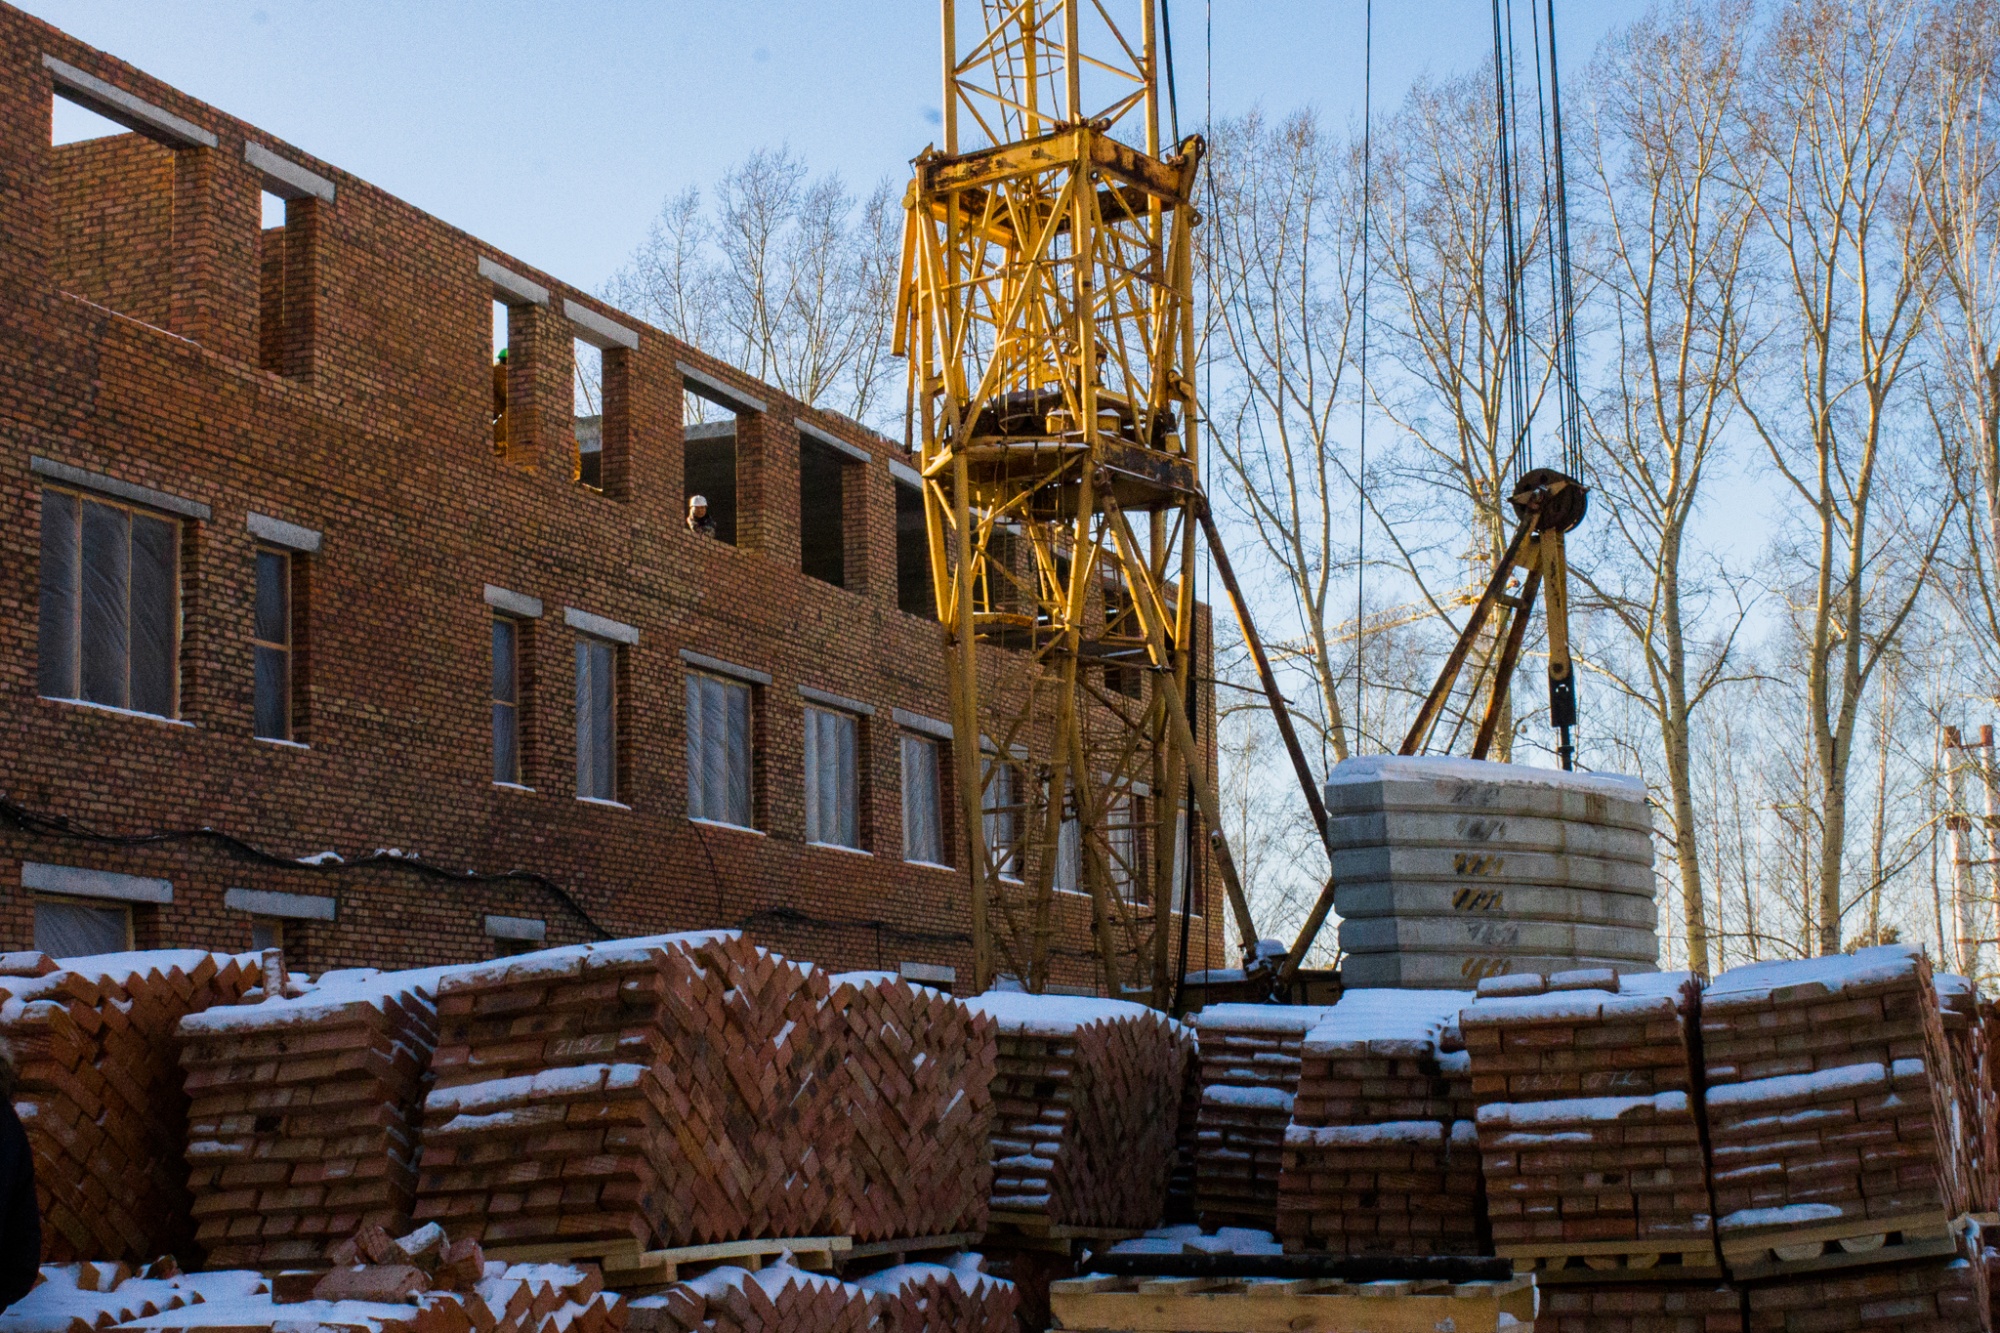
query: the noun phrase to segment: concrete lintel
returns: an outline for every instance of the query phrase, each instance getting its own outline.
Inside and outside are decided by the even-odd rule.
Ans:
[[[614,322],[568,298],[563,299],[564,316],[578,329],[577,335],[581,340],[604,350],[620,347],[636,350],[639,345],[639,336],[637,332]]]
[[[794,423],[800,434],[826,446],[864,465],[873,461],[873,455],[866,450],[806,421],[799,417]]]
[[[899,976],[905,981],[948,989],[955,984],[957,976],[956,969],[949,965],[930,964],[906,961],[899,965]]]
[[[41,62],[50,71],[59,94],[139,133],[177,145],[215,148],[219,142],[215,134],[46,53]]]
[[[545,941],[547,933],[546,922],[541,919],[491,914],[486,914],[483,921],[484,931],[489,938],[502,940],[539,943]]]
[[[185,517],[205,521],[211,517],[210,506],[151,488],[92,472],[40,456],[30,456],[30,470],[34,475]]]
[[[898,460],[892,459],[887,463],[892,477],[896,481],[921,490],[924,484],[923,476],[914,468]]]
[[[283,158],[254,142],[245,142],[245,161],[262,175],[265,189],[285,199],[316,198],[331,203],[335,196],[335,186],[332,181]]]
[[[543,604],[538,598],[518,593],[487,583],[484,587],[484,600],[487,605],[507,615],[528,619],[539,619],[543,614]]]
[[[564,612],[565,624],[589,635],[629,646],[637,646],[641,633],[637,628],[614,620],[572,607],[566,607]]]
[[[902,728],[938,739],[949,741],[954,739],[954,732],[950,724],[897,707],[891,710],[893,720]]]
[[[254,915],[301,920],[334,921],[337,915],[337,898],[326,896],[240,888],[228,888],[225,893],[225,908]]]
[[[698,669],[748,682],[767,686],[774,680],[768,672],[741,666],[688,649],[681,649],[679,655],[683,662]]]
[[[805,700],[838,710],[865,716],[873,716],[876,710],[872,705],[802,684],[797,687],[799,695]]]
[[[762,400],[738,390],[684,362],[676,362],[677,369],[687,383],[695,387],[697,394],[739,412],[765,413],[769,410]]]
[[[322,532],[251,511],[246,517],[247,531],[267,543],[294,551],[310,554],[318,553],[322,548],[323,536]]]
[[[174,900],[171,880],[83,868],[30,862],[21,864],[21,883],[26,889],[72,896],[154,904],[171,904]]]
[[[481,257],[478,262],[478,273],[491,284],[498,298],[509,305],[526,303],[545,306],[549,304],[550,296],[548,289],[503,267],[491,259]]]

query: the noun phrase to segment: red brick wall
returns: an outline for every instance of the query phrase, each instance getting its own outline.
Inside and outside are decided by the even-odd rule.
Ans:
[[[57,237],[50,277],[59,289],[156,325],[168,320],[172,291],[174,153],[133,133],[63,145],[50,150],[47,183],[52,227]]]
[[[349,860],[391,847],[457,870],[536,872],[563,886],[605,930],[632,933],[743,922],[779,950],[839,967],[950,962],[971,978],[964,873],[902,864],[899,753],[891,707],[947,718],[940,628],[896,609],[892,443],[804,406],[649,327],[617,359],[624,390],[606,408],[606,492],[574,486],[568,298],[632,328],[632,320],[403,203],[0,5],[0,282],[0,606],[0,785],[13,802],[113,832],[214,826],[290,858],[332,849]],[[175,902],[139,913],[142,945],[248,946],[249,919],[222,906],[230,886],[339,896],[339,922],[288,928],[304,966],[397,965],[485,956],[484,913],[546,918],[551,940],[578,940],[588,928],[549,891],[521,881],[461,884],[390,866],[317,870],[259,864],[210,840],[113,848],[0,824],[0,949],[28,946],[33,911],[17,862],[46,861],[171,878]],[[210,505],[185,543],[181,720],[162,722],[38,698],[35,679],[39,501],[31,454]],[[770,673],[757,695],[762,833],[696,828],[685,819],[683,648]],[[322,531],[297,639],[309,645],[307,749],[251,739],[252,511]],[[803,845],[801,684],[874,705],[864,738],[871,857]],[[742,548],[691,536],[683,527],[680,361],[769,405],[739,431]],[[574,800],[573,643],[566,606],[637,626],[641,642],[623,652],[623,810]],[[48,53],[218,136],[217,147],[181,147],[134,182],[153,145],[121,139],[50,152]],[[65,247],[79,201],[135,190],[156,216],[162,179],[172,191],[171,238],[137,278],[105,278],[99,290],[151,290],[121,315],[61,293],[84,268]],[[798,574],[798,415],[873,455],[853,475],[850,590]],[[532,635],[528,793],[490,783],[487,583],[543,601]],[[336,183],[335,200],[296,206],[284,243],[282,339],[259,339],[260,178],[244,159],[247,140]],[[511,441],[497,453],[488,428],[491,285],[477,271],[482,256],[550,290],[551,304],[515,306],[509,338]],[[1093,980],[1086,903],[1060,902],[1062,980]],[[1219,912],[1197,922],[1193,956],[1221,963]]]

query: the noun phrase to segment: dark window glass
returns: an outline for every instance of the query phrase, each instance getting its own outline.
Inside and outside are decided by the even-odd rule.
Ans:
[[[492,669],[491,696],[493,755],[493,781],[518,784],[521,779],[519,739],[518,628],[515,622],[505,617],[495,617],[492,622]]]
[[[290,559],[288,553],[262,548],[256,553],[256,584],[253,631],[254,677],[254,734],[260,738],[286,740],[291,738],[291,670]]]
[[[165,715],[174,713],[178,638],[178,524],[172,520],[52,489],[43,493],[38,682],[43,695]]]
[[[899,482],[894,485],[896,508],[897,595],[899,608],[907,613],[934,618],[936,610],[929,558],[929,548],[923,497],[918,488]]]

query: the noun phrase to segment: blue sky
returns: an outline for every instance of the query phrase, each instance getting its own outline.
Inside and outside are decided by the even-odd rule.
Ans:
[[[636,245],[664,198],[690,184],[705,186],[756,148],[788,143],[818,171],[837,170],[858,193],[885,176],[901,181],[909,159],[932,139],[939,98],[938,5],[910,0],[761,0],[545,3],[382,0],[181,0],[16,0],[24,9],[232,114],[249,121],[576,285],[595,289]],[[1360,113],[1362,0],[1287,3],[1222,0],[1212,11],[1216,114],[1314,104],[1336,118]],[[1490,6],[1469,0],[1379,1],[1375,6],[1377,106],[1388,104],[1425,69],[1444,74],[1476,63],[1490,47]],[[1202,1],[1172,0],[1183,129],[1201,123],[1207,58]],[[1559,40],[1576,79],[1601,32],[1644,8],[1633,0],[1558,0]]]

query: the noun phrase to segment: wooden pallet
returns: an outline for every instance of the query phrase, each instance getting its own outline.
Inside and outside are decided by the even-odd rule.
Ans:
[[[1679,1239],[1670,1241],[1624,1240],[1620,1241],[1495,1245],[1495,1254],[1513,1261],[1517,1273],[1533,1273],[1543,1285],[1580,1282],[1676,1280],[1721,1280],[1725,1275],[1712,1242],[1699,1239]]]
[[[1738,1280],[1811,1272],[1955,1254],[1958,1234],[1967,1223],[1936,1213],[1881,1219],[1841,1219],[1814,1226],[1721,1241],[1721,1258]]]
[[[929,1236],[896,1238],[866,1242],[856,1242],[832,1255],[834,1270],[844,1275],[850,1271],[869,1267],[885,1259],[899,1263],[912,1261],[923,1256],[945,1255],[964,1251],[976,1245],[982,1239],[979,1233],[962,1232]]]
[[[1053,1223],[1039,1213],[994,1210],[989,1214],[987,1231],[982,1240],[983,1246],[1045,1249],[1069,1254],[1085,1243],[1105,1244],[1141,1236],[1144,1231],[1137,1229],[1105,1228]]]
[[[727,1264],[755,1271],[786,1253],[798,1268],[831,1273],[839,1259],[855,1247],[845,1235],[741,1240],[644,1251],[636,1241],[553,1243],[487,1248],[487,1257],[514,1263],[554,1262],[559,1263],[594,1262],[601,1266],[606,1286],[622,1292],[668,1285],[700,1271]]]
[[[1505,1282],[1454,1283],[1407,1281],[1352,1283],[1330,1280],[1186,1278],[1083,1277],[1050,1284],[1050,1304],[1056,1328],[1094,1333],[1434,1333],[1441,1328],[1460,1333],[1496,1333],[1503,1315],[1531,1327],[1536,1309],[1535,1278],[1524,1275]]]

